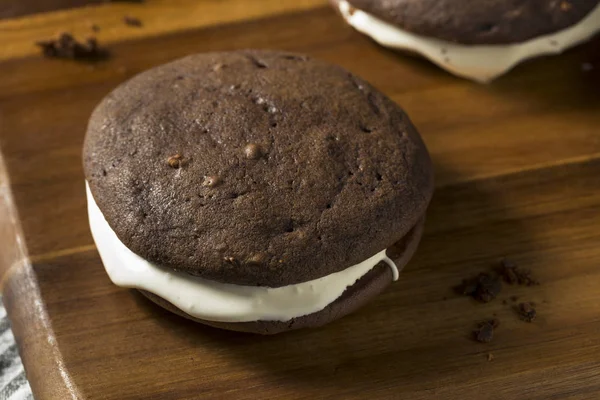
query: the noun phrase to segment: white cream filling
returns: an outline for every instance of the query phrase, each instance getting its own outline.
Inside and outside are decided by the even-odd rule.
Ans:
[[[388,47],[413,51],[420,54],[441,67],[456,75],[482,82],[487,82],[503,74],[522,61],[534,57],[549,54],[557,54],[592,37],[600,28],[600,5],[590,12],[585,18],[575,25],[555,33],[538,37],[522,43],[506,45],[463,45],[417,35],[403,30],[374,16],[353,7],[346,1],[342,0],[339,4],[340,12],[348,23],[359,31],[369,36],[382,45]]]
[[[366,260],[344,270],[311,281],[275,288],[236,285],[217,282],[170,270],[147,261],[134,253],[123,244],[109,225],[97,205],[86,182],[89,219],[92,234],[107,273],[114,284],[124,287],[146,290],[168,301],[187,314],[203,320],[227,322],[266,321],[285,321],[322,310],[342,295],[346,288],[352,285],[381,261],[387,262],[392,271],[394,280],[398,279],[398,269],[392,260],[387,257],[385,249]]]

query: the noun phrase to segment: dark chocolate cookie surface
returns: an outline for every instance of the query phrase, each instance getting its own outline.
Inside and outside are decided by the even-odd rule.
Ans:
[[[422,217],[432,194],[432,174],[429,156],[417,132],[401,109],[377,90],[341,68],[298,55],[263,51],[198,54],[149,70],[118,87],[102,101],[91,117],[84,145],[84,168],[93,196],[113,230],[127,247],[149,261],[210,279],[227,283],[276,287],[316,279],[362,261],[401,239]]]
[[[416,34],[464,44],[501,44],[518,43],[567,28],[579,22],[599,4],[599,0],[480,0],[475,2],[467,0],[347,0],[351,5],[400,27],[405,30]]]

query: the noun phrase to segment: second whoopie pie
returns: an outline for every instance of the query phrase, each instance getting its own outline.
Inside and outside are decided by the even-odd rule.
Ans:
[[[532,0],[528,1],[498,0],[472,1],[464,0],[330,0],[350,25],[385,46],[417,53],[429,59],[443,68],[457,75],[480,81],[488,81],[499,76],[523,60],[541,55],[559,53],[592,37],[600,30],[600,0]]]

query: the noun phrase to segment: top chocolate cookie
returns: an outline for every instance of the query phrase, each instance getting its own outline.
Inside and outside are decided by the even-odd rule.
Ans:
[[[519,43],[567,28],[579,22],[599,4],[600,0],[480,0],[475,2],[467,0],[346,0],[353,6],[398,26],[407,31],[420,35],[463,44],[502,44]]]
[[[401,239],[422,217],[432,193],[432,173],[428,152],[406,114],[393,102],[364,81],[341,68],[295,54],[261,51],[198,54],[146,71],[118,87],[101,102],[91,117],[84,145],[84,172],[95,200],[116,235],[131,250],[151,262],[221,282],[276,287],[315,279],[357,264]]]

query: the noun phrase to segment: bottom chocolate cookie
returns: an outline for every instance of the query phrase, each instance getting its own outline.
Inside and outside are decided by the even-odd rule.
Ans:
[[[346,289],[341,296],[322,310],[314,313],[294,318],[288,321],[223,322],[209,321],[192,317],[161,297],[144,290],[139,290],[143,295],[158,305],[178,315],[197,322],[217,328],[243,332],[267,335],[274,334],[296,329],[318,327],[340,318],[358,309],[383,291],[393,280],[392,270],[383,262],[379,262],[375,267]],[[389,256],[400,270],[406,265],[416,250],[423,231],[424,221],[422,218],[408,233],[402,240],[396,243],[387,251]]]

